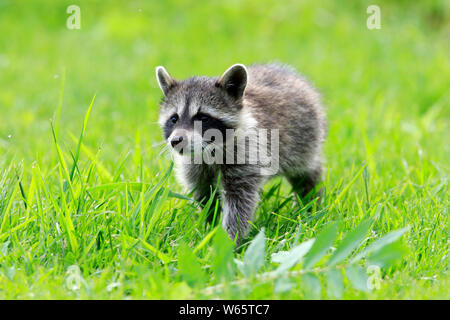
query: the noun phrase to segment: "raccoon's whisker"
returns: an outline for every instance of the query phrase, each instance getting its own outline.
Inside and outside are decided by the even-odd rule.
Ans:
[[[159,153],[158,156],[159,158],[162,154],[166,153],[170,155],[171,157],[172,153],[170,152],[168,152],[170,147],[168,147],[170,146],[166,144]]]
[[[158,147],[162,149],[162,150],[167,149],[168,145],[169,144],[164,143],[163,145],[161,142],[161,145],[160,143]]]
[[[167,145],[165,141],[161,141],[163,142],[159,142],[152,144],[152,147],[155,148],[160,147],[164,145]]]
[[[205,160],[209,163],[212,162],[209,160],[211,160],[209,148],[209,144],[208,144],[203,141],[202,142],[202,148],[203,150],[202,155]]]
[[[163,155],[165,151],[164,149],[160,151],[158,155],[158,157],[161,157],[162,153]]]

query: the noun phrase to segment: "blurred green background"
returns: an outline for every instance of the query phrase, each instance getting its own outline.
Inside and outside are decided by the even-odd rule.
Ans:
[[[154,68],[163,64],[174,77],[183,78],[194,75],[219,75],[232,64],[277,61],[290,64],[314,83],[322,93],[329,120],[329,133],[325,146],[327,174],[326,187],[334,195],[348,183],[364,162],[368,164],[370,194],[366,195],[363,182],[358,180],[350,192],[328,217],[329,221],[342,219],[349,231],[364,214],[364,200],[374,207],[378,201],[386,211],[375,229],[382,234],[407,225],[413,226],[407,241],[411,254],[387,277],[385,289],[371,297],[427,298],[448,296],[448,195],[447,188],[450,97],[450,1],[286,1],[258,0],[236,1],[17,1],[0,0],[0,170],[10,165],[23,171],[23,184],[27,189],[33,165],[38,164],[51,190],[58,192],[57,161],[50,125],[52,118],[59,131],[58,140],[69,159],[76,145],[71,136],[78,137],[86,111],[94,95],[96,96],[84,139],[85,146],[94,154],[99,150],[98,164],[114,173],[129,151],[135,160],[125,162],[120,181],[151,181],[170,166],[168,158],[160,155],[162,136],[157,124],[158,104],[162,96],[155,80]],[[22,260],[22,247],[32,255],[30,260],[49,268],[62,283],[66,267],[74,261],[61,254],[57,263],[47,256],[47,247],[40,247],[41,237],[29,228],[12,245],[18,258],[11,257],[0,262],[27,270],[27,259]],[[128,270],[127,262],[111,263],[109,256],[88,250],[87,274],[102,274],[97,268],[97,258],[115,270]],[[81,30],[70,30],[66,28],[67,6],[77,4],[81,10]],[[377,4],[381,10],[381,30],[369,30],[366,25],[368,5]],[[5,282],[17,291],[3,289],[13,297],[30,288],[26,279],[19,285]],[[266,199],[259,210],[262,221],[278,206]],[[316,226],[305,225],[304,240],[314,236]],[[149,262],[137,254],[134,262],[147,271]],[[18,217],[23,218],[24,212],[18,199],[13,207]],[[84,150],[79,164],[85,168],[90,162]],[[92,184],[110,182],[100,172]],[[185,236],[200,242],[202,236],[193,231]],[[174,256],[171,243],[159,249]],[[154,291],[143,297],[168,297],[162,290],[160,296]],[[253,298],[272,297],[269,291],[253,295]],[[96,236],[79,231],[80,240]],[[83,220],[79,220],[77,230],[86,230]],[[34,289],[39,293],[39,285],[51,282],[41,279]],[[171,176],[172,189],[180,190]],[[174,223],[174,227],[184,231],[184,225]],[[54,288],[42,295],[52,297]],[[174,205],[182,212],[184,203]],[[258,227],[265,226],[260,220],[256,220]],[[120,217],[115,217],[117,225],[121,225]],[[166,210],[174,209],[171,201]],[[149,240],[159,241],[157,235]],[[140,169],[141,154],[144,166]]]

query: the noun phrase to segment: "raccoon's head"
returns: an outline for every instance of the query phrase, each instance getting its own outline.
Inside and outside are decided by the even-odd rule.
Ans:
[[[194,77],[179,81],[171,77],[164,67],[160,66],[156,68],[156,74],[159,85],[164,95],[161,104],[159,122],[163,130],[164,137],[171,148],[181,154],[193,154],[207,150],[209,146],[222,147],[227,137],[227,129],[237,129],[240,125],[244,91],[246,87],[248,74],[245,66],[241,64],[235,64],[225,71],[220,78],[206,77]]]

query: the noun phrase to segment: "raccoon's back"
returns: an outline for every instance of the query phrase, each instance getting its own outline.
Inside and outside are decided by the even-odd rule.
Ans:
[[[305,152],[319,144],[324,140],[326,125],[325,114],[320,100],[320,96],[316,89],[302,76],[289,66],[270,64],[263,65],[257,64],[248,67],[249,77],[244,98],[244,105],[256,120],[259,128],[274,129],[279,129],[280,135],[280,143],[285,145],[288,151]],[[290,142],[293,146],[287,146]]]

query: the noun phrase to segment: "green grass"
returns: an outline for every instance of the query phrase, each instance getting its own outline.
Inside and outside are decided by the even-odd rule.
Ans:
[[[289,4],[278,1],[153,1],[119,2],[81,1],[81,30],[66,30],[66,7],[73,2],[0,0],[0,191],[0,299],[73,298],[113,299],[136,298],[253,298],[333,298],[328,292],[331,283],[322,272],[334,252],[327,249],[312,273],[320,279],[323,289],[314,290],[317,277],[300,273],[305,267],[298,263],[291,272],[289,291],[274,288],[284,283],[263,277],[278,267],[270,256],[322,235],[323,242],[336,225],[335,253],[344,245],[342,239],[370,216],[374,220],[353,256],[384,235],[408,226],[408,230],[394,245],[401,258],[381,270],[381,288],[366,292],[355,289],[346,276],[342,299],[448,299],[450,282],[448,275],[448,191],[450,47],[448,40],[450,9],[446,1],[428,1],[424,3],[376,1],[381,8],[382,30],[367,30],[366,23],[368,1],[347,3],[327,1],[316,4],[297,1]],[[327,173],[324,185],[326,192],[324,203],[309,210],[293,201],[288,183],[281,179],[272,180],[264,189],[252,231],[242,247],[235,251],[220,230],[205,224],[203,211],[185,196],[173,177],[169,158],[160,154],[162,137],[156,122],[161,94],[154,78],[154,66],[163,65],[176,77],[183,78],[195,74],[218,75],[232,64],[275,61],[290,63],[315,83],[323,94],[329,120],[329,132],[325,147]],[[244,277],[233,260],[263,261],[257,275]],[[265,250],[256,242],[253,259],[248,244],[264,227],[266,237]],[[371,260],[363,259],[355,265],[367,268]],[[353,258],[347,258],[337,266],[340,271]]]

